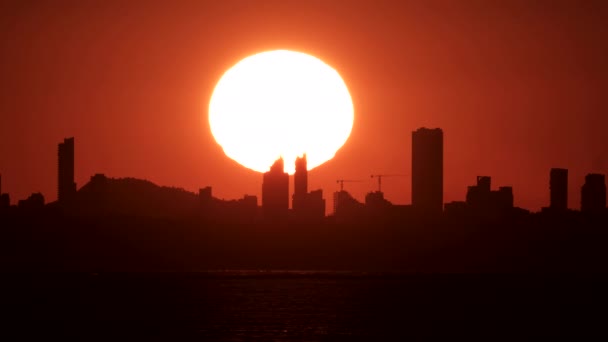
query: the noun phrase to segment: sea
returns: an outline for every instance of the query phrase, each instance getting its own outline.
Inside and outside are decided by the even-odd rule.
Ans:
[[[2,275],[2,327],[0,337],[3,341],[27,340],[134,341],[409,341],[463,338],[488,341],[541,340],[564,338],[575,340],[604,340],[608,335],[608,276],[599,274],[421,274],[280,270],[222,270],[190,273],[16,273]]]

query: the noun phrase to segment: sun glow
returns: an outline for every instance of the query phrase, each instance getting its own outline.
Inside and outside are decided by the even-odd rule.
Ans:
[[[333,158],[349,137],[353,125],[354,111],[351,97],[343,80],[334,69],[317,58],[303,53],[284,50],[278,50],[260,53],[243,59],[226,72],[215,87],[209,106],[209,118],[212,134],[227,156],[246,167],[259,172],[266,172],[277,158],[283,157],[286,172],[293,174],[295,158],[306,152],[309,170]]]

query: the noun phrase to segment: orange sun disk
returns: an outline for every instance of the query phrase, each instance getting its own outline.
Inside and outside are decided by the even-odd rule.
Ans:
[[[336,70],[317,58],[303,53],[284,50],[275,50],[261,53],[245,58],[225,72],[215,87],[209,106],[209,122],[213,136],[229,158],[250,169],[265,173],[278,158],[283,157],[286,172],[293,174],[295,158],[307,154],[309,170],[331,159],[347,140],[351,132],[354,118],[354,108],[348,88]]]

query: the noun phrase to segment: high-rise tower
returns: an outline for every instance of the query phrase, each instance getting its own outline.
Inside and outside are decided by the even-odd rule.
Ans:
[[[262,207],[264,218],[272,220],[283,219],[287,217],[289,208],[289,175],[284,172],[284,162],[282,158],[279,158],[272,166],[268,172],[264,173],[263,177],[262,194]]]
[[[442,212],[443,208],[443,133],[440,128],[430,129],[424,127],[412,132],[412,204],[414,209],[418,212],[424,214],[438,214]]]
[[[295,163],[294,186],[294,191],[292,203],[292,207],[295,212],[302,211],[306,204],[306,200],[308,192],[308,175],[306,154],[304,154],[302,158],[297,158]]]

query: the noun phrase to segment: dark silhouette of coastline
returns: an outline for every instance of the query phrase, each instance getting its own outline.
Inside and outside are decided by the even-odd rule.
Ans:
[[[202,188],[198,194],[176,188],[158,186],[148,181],[131,178],[114,179],[98,173],[77,190],[74,181],[73,138],[64,140],[58,147],[58,201],[46,204],[43,194],[37,193],[11,207],[8,194],[0,194],[1,253],[0,268],[9,271],[75,271],[98,272],[123,271],[194,271],[232,269],[285,269],[440,272],[608,272],[608,241],[605,176],[589,173],[582,188],[581,211],[569,210],[567,206],[567,169],[551,169],[549,175],[550,205],[539,212],[530,212],[513,206],[513,189],[505,185],[492,190],[490,176],[479,176],[475,185],[469,185],[465,201],[442,204],[443,172],[443,131],[423,128],[413,133],[412,181],[413,205],[394,205],[384,197],[381,188],[367,195],[364,203],[357,201],[341,185],[341,190],[333,194],[334,212],[326,216],[322,190],[308,191],[306,156],[297,159],[292,209],[289,209],[289,176],[284,172],[282,158],[264,176],[262,203],[259,207],[257,197],[247,195],[237,200],[221,200],[213,197],[211,187]]]

